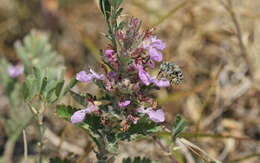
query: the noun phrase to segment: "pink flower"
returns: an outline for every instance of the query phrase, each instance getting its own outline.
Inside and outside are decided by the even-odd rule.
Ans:
[[[159,50],[164,50],[166,46],[165,42],[164,44],[159,38],[158,40],[156,36],[155,36],[151,38],[151,43],[152,41],[151,45],[155,48]]]
[[[148,50],[149,56],[150,54],[151,59],[157,62],[161,62],[163,58],[162,55],[163,54],[156,49],[157,48],[149,47]]]
[[[148,86],[151,82],[151,80],[150,76],[143,68],[139,68],[139,70],[138,74],[139,78],[144,84]]]
[[[117,70],[119,67],[116,56],[114,52],[115,51],[111,49],[107,49],[106,51],[105,49],[105,54],[109,62],[111,62],[111,63]]]
[[[155,63],[152,61],[150,61],[150,66],[153,70],[155,67]]]
[[[87,114],[88,113],[95,112],[99,110],[99,109],[96,105],[90,104],[89,104],[85,110]]]
[[[9,66],[8,69],[8,73],[11,78],[15,78],[22,74],[24,71],[24,67],[22,66]]]
[[[98,111],[99,109],[96,105],[90,104],[89,104],[86,109],[84,109],[77,111],[71,116],[71,120],[72,124],[74,124],[82,122],[84,120],[87,113],[90,113]]]
[[[130,121],[131,121],[135,124],[137,124],[138,118],[135,117],[131,115],[128,115],[127,120]]]
[[[94,70],[90,69],[91,74],[92,72],[93,77],[99,79],[99,80],[103,80],[104,76],[103,74],[97,74]]]
[[[143,104],[141,107],[137,109],[137,112],[146,114],[147,112],[147,110],[145,110]]]
[[[161,78],[160,80],[156,79],[156,76],[155,76],[151,78],[151,80],[156,86],[161,87],[169,87],[170,85],[170,84],[169,80],[165,78]]]
[[[116,57],[114,53],[114,50],[110,49],[106,49],[108,50],[105,50],[105,54],[107,58],[110,62],[116,62]]]
[[[150,119],[155,122],[164,122],[165,120],[165,115],[162,109],[159,109],[155,111],[151,108],[148,113],[147,113]],[[148,107],[147,111],[149,109]]]
[[[166,45],[165,43],[164,43],[155,36],[153,37],[151,37],[147,39],[143,42],[143,48],[148,49],[148,53],[152,60],[156,61],[157,62],[161,62],[163,57],[162,58],[162,53],[160,51],[165,49]]]
[[[86,72],[84,71],[79,71],[81,72],[77,73],[76,78],[78,81],[85,82],[91,81],[94,77],[92,74],[86,74]]]
[[[147,114],[152,121],[157,122],[164,122],[165,120],[165,115],[162,109],[154,110],[150,107],[151,108],[144,109],[144,106],[141,106],[141,107],[137,109],[137,112],[145,114]]]
[[[107,56],[111,56],[114,52],[114,50],[110,49],[109,49],[105,50],[106,57]]]
[[[137,70],[139,70],[138,74],[139,78],[144,84],[148,86],[149,85],[152,83],[154,83],[156,86],[161,87],[169,87],[170,85],[170,84],[169,80],[165,78],[161,78],[160,80],[156,79],[156,76],[154,76],[151,78],[149,74],[141,67],[139,67],[139,69]]]
[[[132,102],[129,100],[125,100],[127,101],[119,101],[118,103],[119,107],[123,108],[130,104]]]
[[[73,125],[74,124],[79,123],[83,121],[86,115],[86,111],[84,110],[78,110],[80,111],[76,111],[71,117],[71,121]]]

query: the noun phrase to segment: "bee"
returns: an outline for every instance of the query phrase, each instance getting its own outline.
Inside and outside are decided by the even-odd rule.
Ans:
[[[179,66],[180,65],[178,65],[174,63],[167,62],[163,62],[160,66],[160,70],[158,74],[158,77],[161,78],[163,77],[168,79],[169,80],[171,84],[180,84],[182,81],[184,77],[183,78],[183,73]]]

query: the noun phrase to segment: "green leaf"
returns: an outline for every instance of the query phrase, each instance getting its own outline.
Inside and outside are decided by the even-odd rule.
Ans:
[[[62,95],[63,95],[63,96],[67,94],[71,88],[72,88],[77,84],[78,80],[74,77],[67,86],[64,91]]]
[[[121,4],[122,4],[123,0],[116,0],[115,9],[118,9]]]
[[[58,81],[49,81],[47,85],[45,90],[47,94],[49,94],[53,92],[55,90],[58,83]]]
[[[51,71],[51,76],[47,76],[49,80],[52,79],[56,79],[59,68],[63,62],[61,58],[58,56],[56,52],[52,50],[52,47],[49,41],[48,35],[42,32],[34,30],[32,30],[30,34],[25,37],[21,43],[21,41],[16,43],[15,46],[16,52],[25,67],[25,74],[32,73],[32,69],[34,71],[33,74],[35,74],[37,79],[39,82],[38,78],[40,74],[38,72],[46,69],[50,69]],[[36,67],[39,69],[34,68],[32,67]]]
[[[83,124],[88,124],[89,128],[93,131],[95,132],[99,129],[103,129],[104,127],[101,123],[100,117],[94,114],[87,114],[84,121],[83,120]]]
[[[174,159],[175,157],[177,161],[178,159],[179,163],[184,163],[184,158],[183,160],[182,156],[178,151],[173,149],[172,152],[173,157],[174,155]]]
[[[88,97],[80,95],[78,93],[71,91],[70,92],[70,93],[74,100],[78,103],[85,107],[87,107],[88,103],[88,102],[86,98]]]
[[[181,116],[177,115],[173,126],[172,133],[172,137],[174,141],[179,135],[181,133],[186,129],[187,123]]]
[[[29,86],[30,84],[28,80],[25,80],[24,84],[23,85],[23,91],[24,99],[26,102],[29,96],[30,92]]]
[[[109,0],[99,0],[99,1],[100,8],[102,12],[103,13],[106,20],[108,20],[110,16],[111,6],[109,2]]]
[[[59,97],[63,87],[65,81],[63,80],[59,82],[58,83],[56,87],[55,93],[58,99],[58,97]]]
[[[117,19],[119,15],[120,16],[123,10],[123,8],[121,8],[117,11],[116,16]]]
[[[77,111],[78,109],[71,107],[73,106],[58,105],[57,104],[56,111],[59,117],[63,118],[64,119],[69,120],[70,118],[73,114],[73,113]]]
[[[43,93],[47,85],[48,81],[47,77],[44,77],[42,80],[41,88],[40,91],[39,95],[41,96]]]
[[[29,75],[28,75],[25,80],[23,87],[23,89],[24,97],[25,101],[29,101],[32,100],[34,96],[35,96],[37,92],[38,82],[34,77],[35,76]]]
[[[160,131],[160,126],[156,123],[146,120],[148,119],[143,118],[138,121],[137,124],[131,124],[127,131],[123,133],[120,133],[118,137],[122,140],[130,140],[134,137],[138,136],[139,135],[147,135],[153,133],[158,133],[156,132]]]
[[[125,19],[124,21],[120,22],[119,27],[118,25],[118,29],[122,30],[124,27],[126,23]]]
[[[50,163],[76,163],[76,161],[74,161],[66,159],[64,160],[60,158],[56,157],[57,158],[52,158],[50,159]]]
[[[28,68],[30,66],[29,61],[29,59],[27,55],[26,51],[21,44],[21,42],[16,42],[15,44],[15,48],[18,56],[21,60],[25,66],[25,72],[27,67]]]
[[[39,84],[39,80],[35,79],[34,79],[31,86],[30,91],[29,99],[31,100],[36,96],[39,86],[40,88]]]
[[[61,72],[59,80],[64,80],[65,73],[65,69],[64,66],[61,70]]]
[[[33,72],[35,79],[36,89],[36,93],[39,93],[41,88],[41,87],[42,83],[41,85],[42,81],[42,74],[38,68],[37,67],[33,67]]]
[[[40,70],[36,67],[33,67],[33,73],[36,79],[41,79],[41,74]]]

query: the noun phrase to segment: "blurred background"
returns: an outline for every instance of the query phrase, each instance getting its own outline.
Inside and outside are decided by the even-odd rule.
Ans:
[[[163,89],[158,92],[159,103],[166,112],[167,125],[171,126],[175,117],[178,113],[188,121],[187,138],[204,150],[211,156],[224,162],[260,163],[260,16],[260,0],[254,0],[140,0],[125,0],[123,4],[124,10],[122,19],[128,19],[132,16],[137,17],[143,21],[143,30],[148,28],[155,27],[159,37],[167,44],[163,59],[178,63],[183,70],[184,80],[181,84],[170,89]],[[14,49],[14,44],[17,40],[21,40],[33,29],[48,31],[53,48],[64,57],[64,61],[67,68],[66,77],[69,81],[78,71],[91,67],[98,69],[98,54],[100,49],[105,49],[108,42],[103,35],[107,30],[106,24],[95,0],[0,0],[0,57],[6,57],[12,64],[18,64],[19,60]],[[55,113],[55,109],[49,109],[44,120],[48,127],[46,131],[44,153],[47,158],[57,156],[61,157],[74,158],[80,162],[90,162],[96,157],[91,150],[93,146],[87,134],[71,124],[60,119]],[[147,139],[132,143],[122,143],[118,160],[124,157],[131,156],[145,156],[161,162],[172,162],[167,155],[158,145]],[[33,121],[26,129],[27,135],[29,158],[33,161],[36,156],[37,126]],[[23,156],[23,140],[21,135],[9,155],[15,163],[20,161]],[[8,117],[9,103],[0,85],[0,119]],[[0,121],[0,157],[6,154],[5,147],[8,137],[4,128],[5,124]],[[188,151],[183,151],[182,155],[184,162],[203,162],[194,155]],[[83,86],[86,91],[96,91],[89,84],[88,87]],[[70,104],[70,97],[64,99],[62,103]]]

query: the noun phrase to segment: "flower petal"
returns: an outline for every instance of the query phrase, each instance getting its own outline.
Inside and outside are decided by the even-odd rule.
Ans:
[[[157,37],[152,37],[151,41],[152,39],[151,43],[152,41],[151,46],[159,50],[164,50],[166,46],[165,42],[164,44],[160,39],[157,39]]]
[[[132,102],[129,100],[125,100],[127,101],[122,101],[118,102],[119,107],[123,108],[130,104]]]
[[[143,105],[141,107],[137,109],[137,112],[142,113],[146,113]]]
[[[74,124],[82,122],[84,119],[86,114],[86,110],[78,110],[80,111],[76,111],[71,117],[71,121],[73,125]]]
[[[105,50],[106,57],[107,56],[111,56],[114,52],[114,50],[110,49],[109,49]]]
[[[104,76],[103,74],[98,74],[92,69],[90,69],[90,71],[94,77],[95,78],[102,80],[103,80]]]
[[[157,62],[161,62],[163,57],[162,58],[162,53],[157,50],[154,48],[150,47],[148,50],[149,55],[151,58],[153,60]]]
[[[169,80],[165,78],[161,78],[160,80],[155,79],[152,81],[156,86],[161,87],[169,87],[170,85],[170,84]]]
[[[99,109],[96,105],[90,104],[89,104],[85,110],[87,114],[88,113],[95,112],[99,110]]]
[[[139,69],[139,73],[138,74],[140,79],[145,85],[149,85],[150,83],[150,79],[151,81],[150,76],[144,69]]]
[[[139,119],[131,115],[130,114],[127,118],[128,120],[133,122],[133,124],[137,124],[138,120]]]
[[[151,110],[147,113],[150,119],[155,122],[164,122],[165,120],[165,115],[162,109],[161,109],[154,111],[155,110]]]
[[[79,81],[83,82],[87,82],[92,80],[94,77],[92,74],[86,74],[86,72],[84,71],[79,71],[81,72],[77,73],[76,79]]]
[[[141,107],[137,109],[137,112],[145,114],[147,114],[153,110],[151,107],[146,109],[145,110],[143,104]]]

